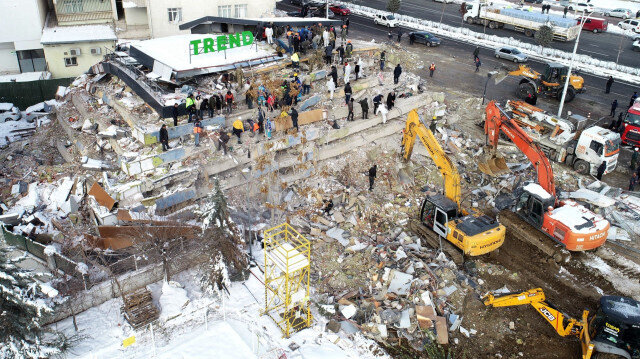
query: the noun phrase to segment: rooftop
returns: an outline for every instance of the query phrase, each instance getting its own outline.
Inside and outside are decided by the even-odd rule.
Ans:
[[[41,38],[41,44],[60,44],[84,42],[107,41],[116,41],[117,39],[114,31],[110,25],[83,25],[81,26],[60,26],[45,28],[43,30],[43,34]]]

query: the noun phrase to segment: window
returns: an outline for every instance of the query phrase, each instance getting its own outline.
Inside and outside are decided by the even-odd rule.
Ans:
[[[167,10],[168,12],[168,16],[169,22],[178,22],[182,21],[182,9],[180,8],[168,8]]]
[[[66,0],[61,3],[60,8],[62,13],[79,13],[83,12],[83,0]]]
[[[64,58],[65,64],[66,67],[73,66],[77,66],[77,58],[75,57],[66,57],[68,58]]]
[[[235,18],[246,18],[247,8],[247,4],[241,4],[239,5],[235,5],[235,9],[234,7],[235,13]]]
[[[17,54],[21,72],[46,71],[46,62],[44,56],[44,51],[41,49],[36,49],[34,50],[28,50],[16,51],[16,55]]]
[[[604,146],[600,143],[595,141],[592,141],[589,147],[591,149],[596,152],[597,155],[602,155],[602,151]]]
[[[218,16],[221,17],[231,17],[231,7],[230,5],[226,5],[224,6],[218,6]]]

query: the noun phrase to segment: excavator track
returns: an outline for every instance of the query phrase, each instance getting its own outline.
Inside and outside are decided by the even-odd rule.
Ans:
[[[437,234],[416,220],[411,220],[408,226],[409,230],[415,234],[426,240],[429,246],[435,249],[440,249],[440,241]],[[442,246],[442,250],[453,260],[455,264],[460,265],[464,262],[464,257],[462,251],[445,239],[444,238],[441,240]]]
[[[568,261],[570,257],[570,253],[538,229],[529,224],[515,213],[508,209],[506,210],[502,210],[499,214],[499,222],[505,226],[507,230],[507,237],[515,238],[519,240],[530,244],[536,247],[542,252],[552,258],[559,263]]]

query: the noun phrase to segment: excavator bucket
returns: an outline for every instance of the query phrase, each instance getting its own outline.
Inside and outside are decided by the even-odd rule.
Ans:
[[[510,75],[510,72],[513,70],[503,65],[501,65],[499,69],[495,70],[493,75],[492,76],[494,79],[495,85],[497,85]]]
[[[480,171],[488,175],[492,176],[496,176],[504,174],[510,172],[510,170],[507,165],[503,157],[492,157],[485,161],[478,162],[478,167]]]

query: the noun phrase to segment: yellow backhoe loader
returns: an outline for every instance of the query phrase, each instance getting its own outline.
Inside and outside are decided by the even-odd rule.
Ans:
[[[615,296],[605,296],[601,297],[598,309],[590,319],[588,310],[584,310],[581,319],[576,319],[568,317],[546,301],[545,295],[541,287],[519,293],[507,294],[497,297],[491,292],[483,298],[485,306],[500,307],[516,306],[530,304],[549,322],[560,336],[573,336],[578,337],[581,344],[582,354],[580,358],[587,359],[598,357],[636,359],[640,358],[640,303],[630,298]]]
[[[508,76],[516,76],[520,78],[516,92],[517,97],[521,99],[526,99],[529,95],[533,96],[544,95],[561,99],[565,81],[568,71],[568,67],[564,65],[556,63],[546,63],[544,73],[540,73],[523,64],[519,65],[518,70],[508,71],[504,71],[503,74],[495,76],[495,83],[498,83]],[[576,94],[584,92],[584,79],[580,76],[572,73],[569,79],[569,83],[565,97],[565,102],[570,102],[575,98]]]
[[[505,237],[505,228],[496,220],[481,213],[470,213],[461,207],[461,192],[460,177],[456,168],[446,154],[430,130],[422,123],[415,108],[408,115],[402,141],[402,156],[405,161],[409,161],[417,137],[419,137],[444,178],[444,194],[437,194],[426,197],[421,207],[420,214],[420,224],[412,224],[412,229],[423,235],[427,240],[433,236],[433,232],[458,248],[467,256],[476,256],[488,253],[498,248],[503,244]],[[458,250],[448,250],[446,245],[445,249],[457,263],[463,260]],[[424,230],[425,226],[434,232]]]

